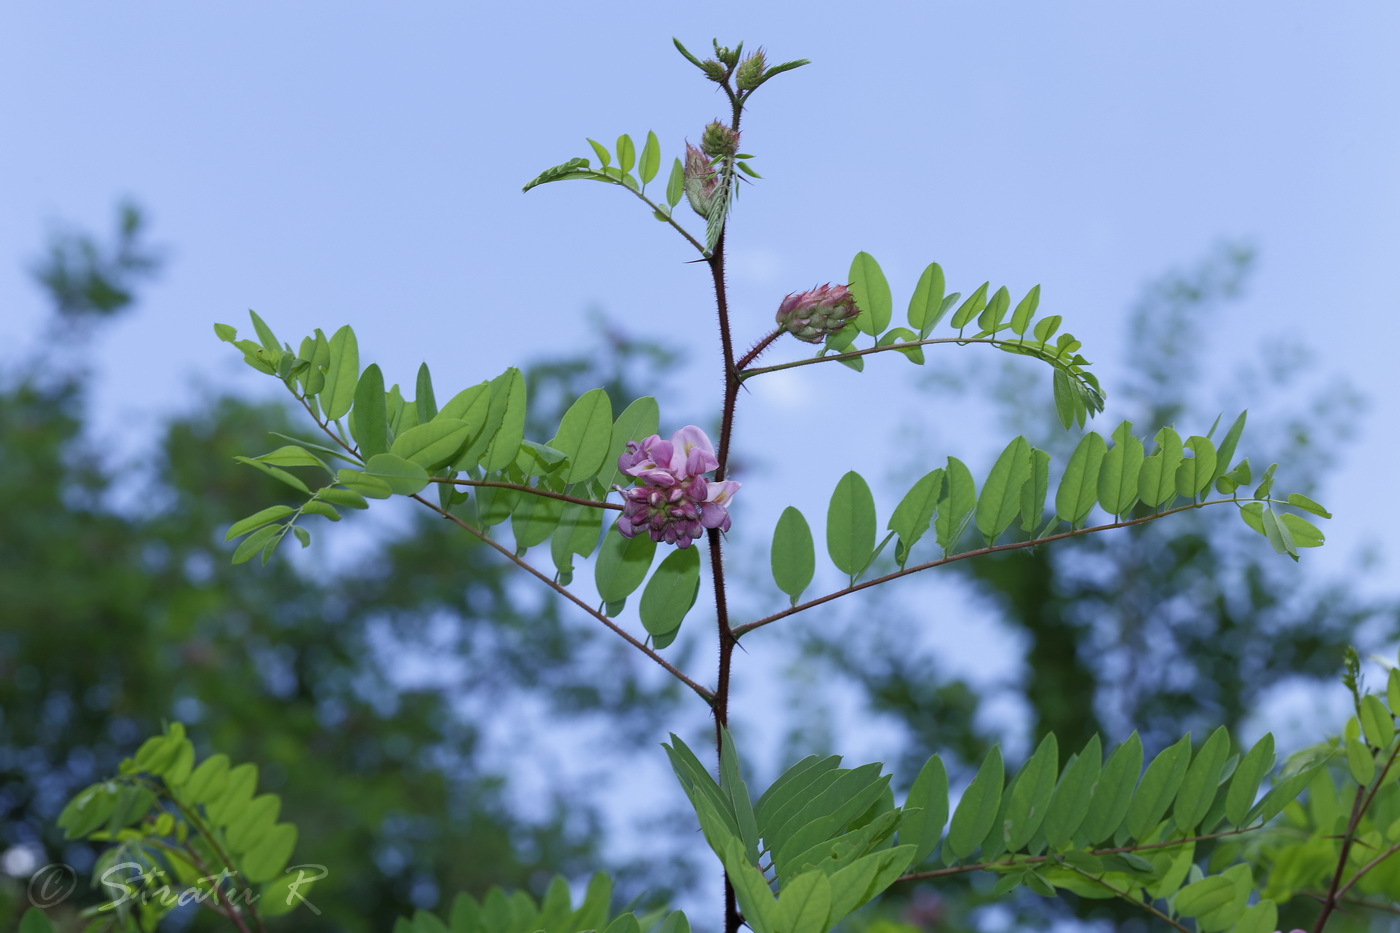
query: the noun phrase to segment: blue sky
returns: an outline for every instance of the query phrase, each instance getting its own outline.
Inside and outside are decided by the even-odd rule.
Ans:
[[[1400,8],[1382,3],[756,3],[556,5],[245,3],[222,6],[129,1],[7,4],[0,11],[0,118],[8,130],[0,161],[0,352],[9,358],[31,346],[45,307],[23,270],[55,223],[107,230],[116,200],[130,195],[146,207],[171,262],[140,308],[97,343],[100,429],[119,457],[137,451],[140,424],[188,405],[191,384],[254,393],[272,389],[211,335],[215,320],[244,326],[253,307],[286,339],[349,322],[392,380],[407,382],[425,358],[443,396],[535,354],[569,352],[586,337],[588,307],[689,351],[678,410],[703,414],[719,387],[707,277],[683,243],[622,192],[583,182],[519,191],[540,169],[589,152],[584,141],[655,130],[669,154],[724,110],[720,96],[672,49],[673,34],[700,52],[712,36],[767,46],[773,61],[806,56],[814,64],[767,84],[745,118],[744,147],[765,179],[743,193],[730,229],[731,286],[740,343],[759,337],[784,293],[844,277],[853,253],[865,249],[882,261],[900,308],[925,264],[935,259],[964,294],[988,278],[1018,296],[1040,282],[1042,314],[1061,313],[1105,381],[1111,408],[1097,429],[1111,431],[1113,382],[1132,362],[1121,319],[1143,284],[1229,238],[1253,242],[1262,260],[1247,296],[1200,337],[1213,367],[1227,375],[1287,336],[1304,342],[1320,380],[1344,373],[1370,398],[1357,442],[1319,497],[1337,512],[1324,553],[1305,555],[1303,573],[1346,572],[1365,542],[1383,542],[1389,515],[1372,500],[1394,474],[1400,418],[1394,352],[1400,332],[1393,279],[1400,247],[1400,125],[1394,121]],[[850,467],[879,477],[891,464],[886,429],[866,404],[907,420],[925,408],[941,440],[963,434],[966,447],[933,452],[975,455],[1005,441],[910,391],[904,363],[883,359],[862,375],[817,366],[746,397],[735,442],[781,465],[784,451],[803,457],[802,476],[746,476],[753,524],[770,528],[783,492],[818,518],[836,478]],[[814,409],[859,423],[850,443],[832,447],[812,434]],[[1395,590],[1375,575],[1357,584]]]

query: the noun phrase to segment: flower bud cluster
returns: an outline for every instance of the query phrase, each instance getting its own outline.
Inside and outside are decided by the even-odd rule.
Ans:
[[[700,428],[692,425],[677,431],[669,441],[653,435],[639,442],[631,441],[617,463],[619,471],[638,480],[631,488],[615,487],[623,496],[623,513],[615,525],[619,532],[628,539],[644,532],[654,540],[686,548],[707,529],[729,530],[731,521],[726,506],[740,487],[738,482],[706,480],[702,474],[717,469],[718,462],[709,439]]]
[[[821,343],[827,336],[838,332],[861,312],[848,286],[827,284],[807,291],[790,294],[783,299],[775,317],[777,324],[800,340],[811,343]]]
[[[687,143],[683,171],[685,195],[692,208],[701,216],[708,219],[721,194],[721,178],[711,159],[701,150]]]
[[[728,158],[732,157],[738,152],[739,133],[716,119],[707,125],[701,137],[701,151],[712,159],[723,157]]]

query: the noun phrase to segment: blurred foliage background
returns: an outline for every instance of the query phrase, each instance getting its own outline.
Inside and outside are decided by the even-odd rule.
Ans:
[[[225,396],[204,398],[193,410],[138,429],[152,437],[144,464],[111,464],[88,423],[89,348],[106,320],[137,312],[141,285],[161,273],[162,253],[149,245],[141,210],[124,205],[111,236],[58,233],[32,271],[52,309],[48,333],[29,357],[0,361],[0,928],[17,918],[29,871],[51,861],[88,869],[94,853],[64,842],[52,822],[73,792],[100,778],[170,718],[187,722],[200,750],[254,763],[301,832],[300,854],[333,853],[336,866],[318,890],[323,915],[297,914],[299,930],[387,931],[399,914],[496,883],[538,891],[554,871],[582,879],[600,865],[618,874],[623,892],[660,897],[688,887],[683,834],[669,827],[646,857],[605,866],[607,840],[597,802],[558,781],[523,803],[498,749],[537,742],[536,728],[588,729],[599,762],[651,752],[673,722],[680,694],[629,655],[623,643],[515,582],[509,568],[445,523],[412,512],[372,535],[336,528],[339,547],[232,568],[222,533],[233,520],[288,497],[280,483],[233,463],[233,456],[275,446],[267,431],[299,432],[286,406]],[[890,587],[867,594],[861,608],[810,626],[793,662],[794,693],[854,691],[867,714],[898,730],[903,745],[887,759],[897,775],[911,775],[934,750],[967,766],[1000,737],[982,712],[1010,696],[1025,713],[1029,743],[1053,729],[1066,756],[1097,732],[1116,742],[1138,728],[1151,754],[1183,732],[1223,723],[1236,732],[1278,685],[1333,679],[1345,644],[1393,639],[1398,607],[1359,595],[1345,581],[1300,587],[1293,567],[1221,515],[1194,516],[1060,547],[953,564],[961,585],[1006,628],[1022,674],[992,690],[946,674],[920,615]],[[1216,417],[1198,390],[1224,381],[1191,353],[1186,339],[1246,285],[1253,254],[1234,245],[1151,285],[1128,318],[1136,365],[1129,382],[1112,387],[1116,413],[1140,425],[1207,425]],[[1359,400],[1342,384],[1315,398],[1288,402],[1296,367],[1260,367],[1233,395],[1276,402],[1251,412],[1251,448],[1286,463],[1304,491],[1319,484],[1343,447]],[[1076,917],[1116,929],[1145,928],[1139,918],[1099,902],[1019,900],[990,909],[978,880],[907,889],[861,921],[873,931],[1039,929]],[[538,361],[527,372],[539,431],[583,390],[603,384],[614,400],[656,393],[675,355],[600,323],[597,344],[572,358]],[[1040,406],[1039,373],[1007,365],[995,391],[1005,435],[1052,419]],[[841,748],[817,697],[787,709],[790,749]],[[967,388],[942,369],[934,389]]]

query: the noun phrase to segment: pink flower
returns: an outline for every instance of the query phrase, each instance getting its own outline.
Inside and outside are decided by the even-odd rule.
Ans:
[[[706,480],[702,475],[717,468],[718,462],[712,445],[702,429],[692,425],[678,430],[669,441],[653,435],[639,442],[631,441],[617,463],[619,471],[639,480],[632,488],[615,487],[623,496],[623,513],[615,525],[622,535],[631,538],[644,531],[654,540],[686,548],[707,529],[728,530],[731,522],[726,506],[741,486],[738,482]]]

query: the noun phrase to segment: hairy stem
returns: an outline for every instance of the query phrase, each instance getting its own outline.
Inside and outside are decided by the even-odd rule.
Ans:
[[[745,367],[755,360],[767,347],[783,334],[784,330],[780,326],[761,340],[736,363],[735,367],[741,380],[746,377],[744,371]]]
[[[585,603],[574,594],[480,530],[416,493],[412,498],[470,533],[494,549],[597,620],[654,661],[670,674],[688,687],[708,703],[714,703],[715,696],[713,692],[694,681],[648,646],[620,627],[610,618]]]

